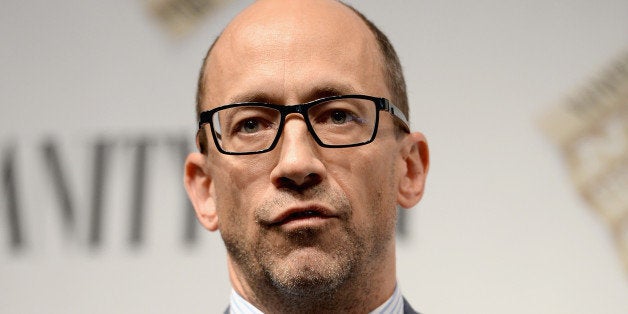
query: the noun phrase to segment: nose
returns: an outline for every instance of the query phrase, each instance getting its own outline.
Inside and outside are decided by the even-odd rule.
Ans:
[[[271,180],[277,188],[285,188],[297,191],[302,191],[314,186],[322,182],[326,175],[326,170],[324,165],[320,158],[320,149],[310,134],[304,121],[296,116],[288,116],[286,120],[280,141],[275,149],[279,154],[277,163],[271,172]]]

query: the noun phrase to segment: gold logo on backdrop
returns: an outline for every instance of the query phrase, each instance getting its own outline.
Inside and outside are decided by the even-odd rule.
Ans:
[[[580,89],[568,96],[563,103],[542,116],[541,125],[545,132],[561,149],[568,166],[571,177],[578,191],[588,204],[598,212],[609,227],[627,273],[628,271],[628,52],[625,52],[596,78]]]
[[[224,0],[145,0],[151,12],[170,34],[176,37],[180,37],[190,32],[212,9],[222,3],[227,2]]]

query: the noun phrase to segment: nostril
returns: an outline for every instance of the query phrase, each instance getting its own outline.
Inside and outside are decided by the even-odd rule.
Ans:
[[[322,176],[316,173],[311,173],[307,175],[304,181],[301,185],[302,188],[307,188],[312,187],[321,183],[322,181]]]
[[[322,181],[322,177],[319,174],[315,173],[311,173],[307,175],[304,184],[306,183],[310,184],[315,185],[321,182]]]
[[[287,189],[297,191],[302,191],[317,185],[322,182],[322,177],[318,174],[314,173],[310,173],[302,178],[302,180],[295,181],[297,180],[287,177],[282,177],[278,178],[276,184],[278,188],[283,189]]]
[[[285,177],[281,177],[277,179],[277,184],[276,184],[278,188],[285,188],[294,189],[292,188],[297,186],[297,185],[292,179]]]

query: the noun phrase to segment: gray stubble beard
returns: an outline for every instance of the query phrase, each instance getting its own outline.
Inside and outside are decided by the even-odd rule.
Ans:
[[[343,213],[341,218],[343,239],[337,239],[339,244],[330,251],[325,251],[326,259],[333,261],[315,269],[298,265],[288,270],[285,264],[278,261],[277,256],[281,256],[281,248],[265,242],[267,234],[275,231],[262,228],[263,232],[257,241],[248,243],[241,237],[222,234],[227,249],[234,262],[238,265],[255,295],[251,296],[260,303],[285,313],[299,313],[333,311],[354,308],[360,300],[354,296],[355,290],[359,290],[362,295],[367,295],[378,285],[369,280],[378,269],[374,267],[385,254],[387,244],[394,235],[394,219],[391,233],[390,226],[373,225],[363,239],[351,226],[352,209],[347,199],[343,197],[334,197],[316,190],[315,195],[324,195],[333,201],[332,205]],[[326,230],[317,230],[303,229],[286,236],[291,240],[298,242],[316,239],[317,234]],[[274,201],[263,206],[276,206],[282,202]],[[381,204],[381,191],[378,192],[376,204]],[[386,210],[381,208],[371,208],[371,211]],[[315,260],[314,264],[319,265],[322,260]]]

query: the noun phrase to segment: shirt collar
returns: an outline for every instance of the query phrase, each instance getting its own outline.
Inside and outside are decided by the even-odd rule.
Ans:
[[[393,293],[391,297],[385,302],[374,310],[368,314],[403,314],[404,305],[403,302],[403,298],[397,284]]]
[[[391,297],[385,302],[377,308],[368,314],[403,314],[403,298],[397,285]],[[230,300],[229,314],[264,314],[262,312],[239,295],[236,291],[232,289]]]
[[[243,298],[234,290],[232,288],[230,299],[229,314],[264,314],[262,312]]]

